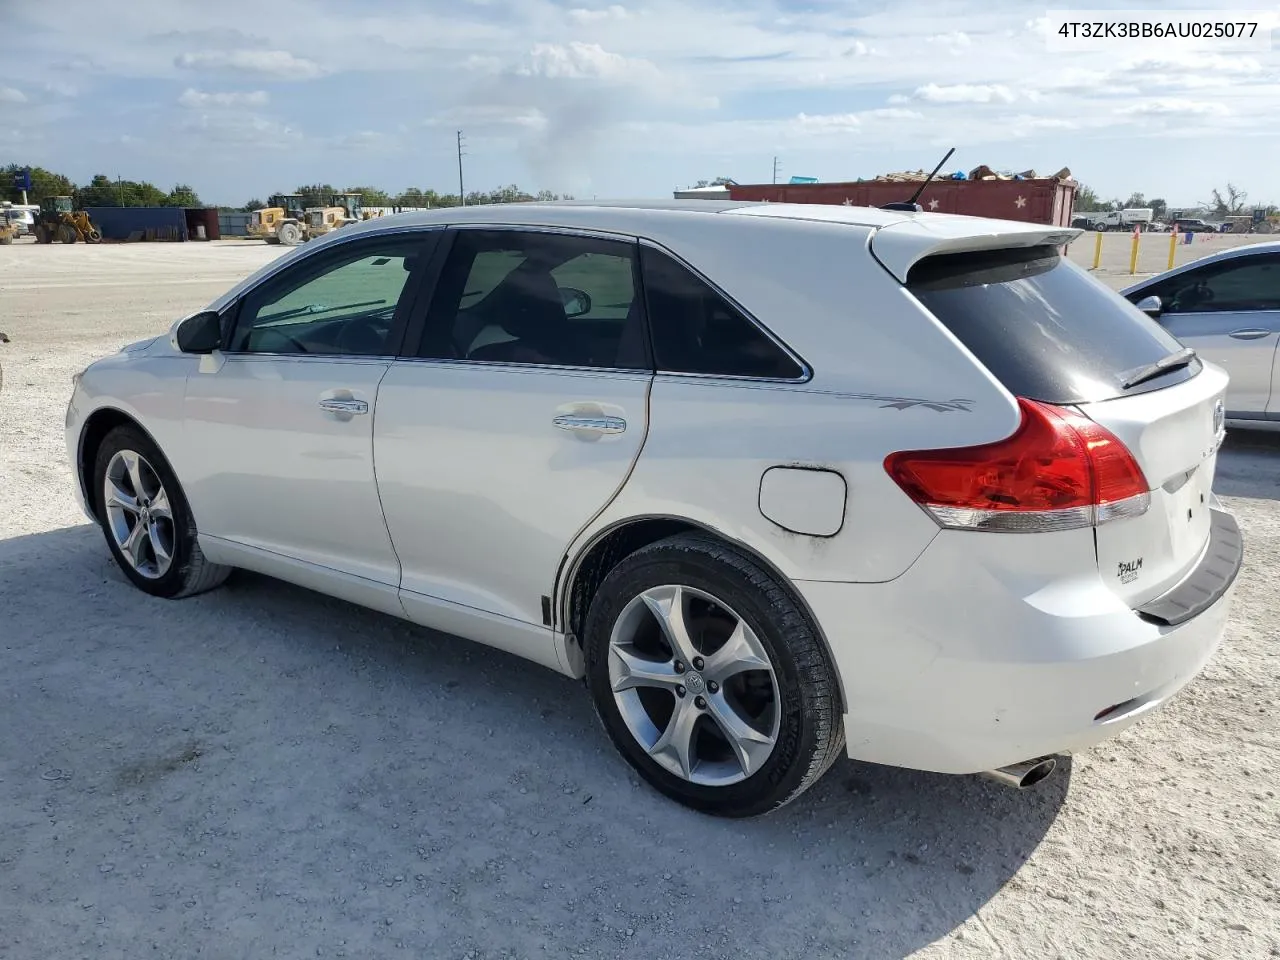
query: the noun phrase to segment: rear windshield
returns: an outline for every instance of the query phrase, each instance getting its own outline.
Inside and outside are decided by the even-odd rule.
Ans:
[[[1091,278],[1086,272],[1060,255],[1056,246],[936,256],[919,262],[908,275],[907,288],[951,331],[1006,388],[1016,395],[1053,404],[1089,403],[1164,388],[1194,377],[1202,367],[1199,361],[1169,371],[1126,389],[1123,384],[1137,371],[1182,349],[1182,345],[1150,318]]]

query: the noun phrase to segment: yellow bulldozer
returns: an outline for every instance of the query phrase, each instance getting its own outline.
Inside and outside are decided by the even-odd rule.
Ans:
[[[302,196],[298,194],[278,194],[270,197],[268,206],[254,211],[247,227],[248,236],[264,240],[268,244],[296,245],[307,239],[305,212],[302,207]]]
[[[89,243],[99,243],[102,238],[101,234],[91,221],[86,211],[73,211],[72,197],[67,196],[54,196],[45,198],[41,201],[33,231],[39,243],[51,243],[56,239],[63,243],[74,243],[78,241]]]
[[[330,206],[310,208],[306,209],[306,231],[307,239],[319,237],[349,224],[357,223],[364,219],[363,215],[362,196],[358,193],[333,194],[330,200]]]
[[[0,245],[7,245],[12,243],[19,233],[19,225],[12,219],[12,215],[8,209],[4,209],[0,214]]]

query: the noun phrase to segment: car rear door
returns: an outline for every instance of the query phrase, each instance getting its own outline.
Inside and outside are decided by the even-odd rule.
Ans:
[[[1247,419],[1262,418],[1271,406],[1273,373],[1280,337],[1280,253],[1232,257],[1158,280],[1127,295],[1132,302],[1153,295],[1160,297],[1162,308],[1157,321],[1180,341],[1194,348],[1200,356],[1224,368],[1230,376],[1226,399],[1227,417]]]
[[[557,569],[574,537],[611,501],[626,480],[644,442],[652,372],[633,239],[537,229],[461,228],[449,231],[449,249],[440,254],[434,296],[422,330],[411,333],[404,356],[394,362],[380,388],[374,432],[374,453],[383,510],[403,570],[401,600],[412,619],[441,629],[474,627],[476,620],[537,627],[522,640],[500,630],[471,635],[543,660],[547,651],[520,645],[550,644],[550,598]]]
[[[978,262],[935,270],[932,278],[923,263],[923,279],[909,278],[908,288],[1013,395],[1077,411],[1109,430],[1125,446],[1142,471],[1148,493],[1145,504],[1122,503],[1109,515],[1105,505],[1096,508],[1102,520],[1094,524],[1099,574],[1120,600],[1136,610],[1180,584],[1205,556],[1215,522],[1212,488],[1218,448],[1222,439],[1227,376],[1220,368],[1202,363],[1147,316],[1048,248],[1039,253],[1029,250],[994,251]]]

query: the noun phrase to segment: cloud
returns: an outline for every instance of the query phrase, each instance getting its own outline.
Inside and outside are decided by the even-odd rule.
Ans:
[[[1139,117],[1192,116],[1199,117],[1225,117],[1230,115],[1231,111],[1226,105],[1216,102],[1195,101],[1175,98],[1162,98],[1149,100],[1117,109],[1116,114],[1120,116]]]
[[[301,131],[287,124],[263,116],[220,113],[205,113],[192,116],[179,123],[179,129],[185,132],[196,133],[206,142],[227,145],[249,145],[266,150],[290,148],[302,140]]]
[[[179,68],[201,70],[229,70],[288,80],[304,80],[319,77],[324,72],[320,65],[310,60],[297,57],[286,50],[214,50],[183,53],[176,58],[175,63]]]
[[[578,42],[565,44],[536,44],[530,52],[527,62],[517,70],[521,75],[560,79],[591,79],[613,81],[632,79],[642,76],[659,76],[658,68],[649,60],[628,58],[605,50],[598,44]]]
[[[919,120],[924,119],[924,115],[918,111],[896,107],[874,109],[866,112],[863,116],[875,119],[898,120]]]
[[[178,103],[183,106],[194,109],[214,107],[240,107],[265,105],[269,99],[268,93],[261,90],[249,92],[205,92],[189,88],[178,97]]]
[[[998,84],[958,84],[947,86],[930,83],[915,90],[913,98],[934,103],[968,103],[972,104],[999,103],[1012,103],[1016,98],[1012,91],[1006,86]]]
[[[853,113],[822,115],[809,115],[801,112],[796,119],[801,128],[815,131],[834,132],[846,132],[858,129],[861,125],[861,119]]]
[[[6,86],[0,86],[0,103],[19,104],[26,103],[28,98],[23,92],[15,88]]]
[[[532,130],[540,130],[546,127],[548,121],[546,115],[538,108],[478,104],[454,109],[424,121],[423,125],[429,127],[460,127],[464,125],[471,130],[489,130],[505,128],[522,128]]]
[[[630,15],[627,9],[620,5],[615,4],[605,8],[597,9],[574,8],[568,11],[569,19],[579,23],[591,23],[609,20],[624,20]]]

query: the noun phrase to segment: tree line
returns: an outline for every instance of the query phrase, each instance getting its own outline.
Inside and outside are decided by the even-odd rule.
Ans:
[[[27,193],[28,202],[37,204],[49,196],[70,196],[75,208],[118,206],[204,207],[195,190],[188,184],[176,184],[168,192],[147,181],[114,179],[104,174],[95,175],[88,184],[79,185],[65,175],[37,166],[31,166],[31,188]],[[373,186],[355,186],[340,190],[329,183],[299,186],[294,192],[303,196],[303,207],[329,206],[332,195],[339,193],[360,193],[365,207],[448,207],[460,204],[458,195],[411,187],[394,194]],[[472,191],[466,195],[466,205],[572,199],[571,195],[559,195],[547,190],[530,193],[513,184],[489,191]],[[14,176],[27,167],[12,163],[0,168],[0,194],[16,202],[21,201],[21,191],[13,189]],[[256,196],[240,207],[219,206],[223,211],[251,211],[268,205]]]
[[[1118,198],[1104,200],[1095,190],[1081,183],[1077,188],[1074,205],[1075,212],[1081,213],[1117,211],[1128,208],[1151,208],[1157,220],[1168,215],[1168,203],[1162,198],[1147,199],[1142,192],[1133,192],[1125,201]],[[1279,209],[1273,204],[1248,204],[1248,193],[1229,182],[1224,189],[1213,189],[1209,200],[1200,202],[1197,206],[1204,209],[1208,216],[1216,218],[1249,215],[1257,205],[1262,207],[1268,216],[1275,215]]]
[[[409,188],[394,194],[376,187],[364,185],[352,186],[339,190],[330,183],[301,185],[292,192],[301,195],[303,208],[328,206],[333,195],[340,193],[359,193],[364,207],[396,207],[425,208],[459,206],[459,194],[440,193],[433,189]],[[574,199],[571,195],[561,195],[545,189],[531,194],[515,184],[488,191],[472,191],[466,195],[466,205],[562,200]],[[237,209],[249,211],[265,207],[267,203],[256,197]]]
[[[28,203],[40,203],[42,199],[52,196],[70,196],[76,209],[98,206],[145,206],[198,207],[202,205],[199,197],[189,184],[177,184],[168,192],[149,182],[115,179],[103,174],[95,175],[88,184],[78,185],[65,175],[36,166],[31,166],[31,188],[27,193]],[[21,200],[21,191],[13,189],[14,176],[27,168],[18,164],[7,164],[2,169],[4,195],[15,201]]]

